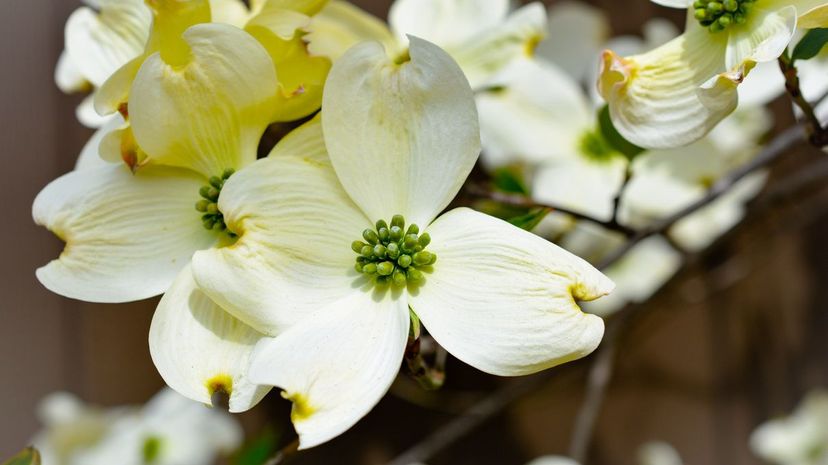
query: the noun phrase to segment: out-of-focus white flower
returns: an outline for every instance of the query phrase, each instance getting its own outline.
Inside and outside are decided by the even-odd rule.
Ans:
[[[639,449],[637,460],[638,465],[682,465],[682,461],[680,457],[673,447],[666,443],[662,442],[652,442],[642,445]],[[568,457],[562,456],[550,455],[536,458],[525,465],[579,465],[578,462]]]
[[[579,465],[579,463],[572,459],[567,457],[561,456],[544,456],[534,459],[525,465]]]
[[[86,405],[70,394],[58,393],[45,398],[41,403],[39,415],[45,428],[33,438],[33,443],[41,453],[44,465],[141,465],[149,463],[156,465],[205,465],[213,462],[218,456],[227,454],[239,447],[243,438],[243,433],[237,421],[225,413],[209,409],[181,396],[170,389],[164,389],[141,408],[129,406],[105,409]]]
[[[40,451],[43,465],[69,465],[72,458],[81,451],[96,446],[117,421],[135,413],[135,408],[126,408],[102,409],[86,405],[73,395],[68,393],[58,392],[45,397],[38,406],[38,417],[44,428],[32,439],[33,445]]]
[[[632,165],[632,178],[622,195],[619,216],[621,222],[632,227],[641,228],[675,213],[703,197],[709,188],[722,177],[757,153],[756,138],[768,129],[770,121],[767,110],[760,108],[745,108],[728,118],[723,125],[706,138],[688,146],[674,149],[647,152],[636,158]],[[767,173],[759,172],[741,180],[734,188],[709,205],[678,222],[669,232],[673,239],[688,250],[697,251],[706,247],[722,234],[738,223],[744,217],[744,204],[761,190]]]
[[[810,392],[790,416],[768,421],[759,426],[752,434],[750,440],[750,446],[754,453],[763,459],[775,465],[823,465],[828,464],[828,393],[820,390]]]
[[[553,3],[547,11],[548,20],[547,35],[538,45],[536,52],[537,56],[550,61],[558,66],[567,73],[577,82],[586,82],[589,88],[594,88],[594,80],[588,79],[597,75],[600,53],[610,36],[610,26],[605,13],[600,9],[580,1],[565,0]]]
[[[303,449],[322,443],[346,431],[380,400],[397,374],[408,336],[411,312],[415,313],[436,340],[456,357],[486,372],[502,375],[525,375],[584,356],[595,348],[603,335],[603,324],[599,317],[582,313],[575,302],[601,297],[612,289],[612,282],[584,261],[526,231],[472,210],[459,208],[437,217],[458,192],[479,154],[479,136],[473,94],[460,68],[444,51],[429,42],[410,37],[410,61],[395,63],[378,43],[362,43],[338,59],[326,84],[321,127],[305,126],[316,133],[321,153],[299,147],[295,156],[269,157],[238,173],[226,186],[219,203],[231,229],[240,235],[236,245],[194,255],[193,274],[202,290],[236,318],[273,337],[260,341],[252,358],[250,376],[257,383],[283,388],[283,396],[293,401],[292,419]]]
[[[675,449],[668,443],[660,441],[654,441],[643,444],[639,449],[638,454],[638,465],[683,465],[682,458]]]
[[[181,396],[171,389],[164,389],[149,402],[138,414],[127,416],[116,421],[98,443],[74,455],[68,463],[74,465],[141,465],[149,463],[156,465],[202,465],[213,463],[218,456],[228,454],[240,446],[243,439],[243,432],[239,424],[225,412],[214,410]]]
[[[616,127],[623,136],[640,146],[658,148],[682,146],[700,139],[737,107],[737,88],[757,63],[775,60],[787,47],[793,36],[798,16],[805,15],[812,8],[826,4],[823,0],[778,0],[758,2],[734,1],[731,10],[696,7],[692,0],[657,0],[661,5],[688,8],[688,18],[685,33],[651,52],[623,58],[608,50],[604,54],[599,87],[610,108],[610,113]]]

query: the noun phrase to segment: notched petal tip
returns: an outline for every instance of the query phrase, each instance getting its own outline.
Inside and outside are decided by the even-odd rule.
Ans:
[[[222,374],[212,377],[205,383],[208,391],[212,407],[218,407],[224,410],[230,410],[230,400],[232,396],[233,388],[233,381],[232,377],[226,374]]]
[[[597,84],[599,92],[605,99],[609,100],[611,96],[622,91],[624,87],[628,84],[633,77],[634,71],[634,63],[630,60],[619,56],[611,50],[607,49],[602,52],[601,58],[599,79]]]
[[[745,60],[744,62],[727,71],[718,74],[701,84],[697,90],[697,95],[704,106],[711,109],[728,113],[735,110],[739,100],[731,97],[735,95],[737,87],[741,84],[757,63],[752,60]]]
[[[290,394],[286,391],[282,391],[281,395],[283,398],[292,402],[291,421],[295,424],[309,419],[317,410],[310,402],[305,394],[297,393]]]

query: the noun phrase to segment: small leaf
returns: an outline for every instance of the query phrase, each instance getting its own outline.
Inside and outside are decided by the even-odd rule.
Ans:
[[[19,453],[15,456],[3,463],[2,465],[41,465],[41,459],[40,455],[38,451],[32,447],[28,447]]]
[[[495,170],[493,174],[493,184],[496,189],[503,192],[520,194],[524,195],[528,195],[528,190],[522,176],[521,168],[518,166],[507,166]]]
[[[608,106],[606,104],[600,111],[598,115],[598,120],[600,131],[606,142],[610,144],[613,148],[624,155],[631,160],[646,150],[626,140],[617,130],[614,126],[611,119]]]
[[[527,214],[509,219],[508,222],[515,226],[519,227],[525,230],[530,231],[534,229],[552,210],[548,208],[538,208],[532,210]]]
[[[808,31],[795,47],[791,56],[792,61],[801,60],[807,60],[812,58],[819,54],[825,44],[828,43],[828,29],[824,28],[817,28]]]

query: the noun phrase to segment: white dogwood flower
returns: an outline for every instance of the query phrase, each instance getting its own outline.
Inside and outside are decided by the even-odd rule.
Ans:
[[[757,63],[776,60],[792,40],[799,16],[807,15],[811,9],[825,5],[825,0],[729,0],[721,2],[704,2],[689,0],[653,0],[662,5],[689,9],[686,30],[681,36],[649,52],[628,57],[621,57],[608,50],[604,53],[598,89],[609,104],[613,122],[621,134],[634,143],[644,147],[661,148],[682,146],[700,139],[737,107],[737,87]]]
[[[673,214],[703,197],[709,188],[718,180],[749,159],[758,152],[757,140],[770,126],[770,117],[765,109],[757,107],[743,109],[731,116],[707,137],[693,144],[680,148],[647,152],[636,158],[632,165],[632,178],[621,198],[619,220],[626,225],[637,228],[645,227],[653,222]],[[669,231],[670,236],[688,251],[698,251],[707,247],[716,239],[741,221],[745,214],[744,204],[758,193],[764,185],[767,174],[762,170],[739,181],[733,188],[709,205],[679,221]]]
[[[752,434],[750,440],[750,447],[755,454],[772,465],[822,465],[828,462],[828,393],[821,391],[812,391],[807,396],[790,416],[767,421],[758,427]]]
[[[307,156],[269,157],[238,173],[225,187],[219,205],[230,229],[240,236],[234,245],[195,254],[192,273],[204,293],[238,319],[270,337],[259,343],[252,357],[250,379],[261,384],[278,386],[293,403],[292,418],[303,448],[313,447],[342,433],[367,413],[386,392],[398,371],[408,337],[411,311],[450,353],[481,370],[498,375],[525,375],[581,357],[593,351],[604,333],[601,319],[581,312],[577,302],[597,298],[611,291],[613,283],[583,260],[534,235],[495,218],[462,207],[437,216],[450,203],[474,165],[479,151],[479,136],[473,94],[460,68],[445,52],[425,41],[410,37],[410,61],[398,63],[388,58],[382,46],[372,41],[355,47],[336,62],[326,84],[321,125],[330,160]]]
[[[187,61],[170,65],[157,53],[147,59],[137,76],[131,92],[134,98],[131,119],[136,137],[155,163],[133,174],[124,164],[100,164],[66,174],[49,184],[36,198],[32,209],[35,221],[51,230],[66,243],[62,255],[37,271],[37,278],[50,290],[69,297],[98,302],[121,302],[142,299],[164,292],[181,269],[186,266],[193,252],[230,239],[215,203],[224,180],[234,171],[255,160],[259,139],[269,121],[269,112],[276,99],[276,78],[271,60],[259,43],[246,33],[229,25],[205,24],[190,28],[183,36],[189,51]]]

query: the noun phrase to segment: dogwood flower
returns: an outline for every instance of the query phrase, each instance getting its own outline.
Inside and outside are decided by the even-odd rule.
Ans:
[[[105,409],[85,405],[69,394],[56,394],[44,400],[43,411],[47,428],[35,438],[34,443],[42,452],[44,465],[141,465],[150,463],[160,465],[202,465],[213,462],[219,455],[229,453],[239,446],[243,437],[240,425],[225,413],[211,410],[181,396],[169,389],[163,389],[143,407],[120,407]]]
[[[94,90],[100,88],[119,68],[143,53],[152,28],[152,13],[144,0],[86,0],[84,5],[75,10],[68,19],[65,28],[65,49],[59,59],[55,72],[55,80],[61,90],[68,93],[93,90],[93,94],[86,98],[77,109],[77,117],[85,126],[98,128],[109,119],[98,114],[93,106]],[[213,21],[243,26],[248,17],[247,9],[240,0],[210,0]]]
[[[688,0],[653,0],[665,6],[688,8],[686,30],[681,36],[649,52],[623,58],[608,50],[604,52],[599,87],[601,94],[609,104],[612,120],[619,132],[630,141],[641,146],[655,148],[677,147],[700,139],[737,107],[737,87],[757,63],[773,61],[783,53],[794,35],[798,17],[808,15],[812,9],[826,4],[824,0],[734,0],[707,2]]]
[[[683,148],[648,152],[638,157],[632,164],[632,178],[621,198],[619,220],[632,227],[645,227],[653,221],[669,216],[701,198],[714,183],[758,152],[756,141],[770,126],[770,118],[766,110],[759,108],[744,108],[733,115],[706,138]],[[744,204],[758,193],[764,185],[768,173],[760,171],[741,180],[733,188],[709,205],[681,220],[671,228],[669,234],[676,242],[689,251],[698,251],[707,247],[716,239],[741,221],[745,213]]]
[[[481,135],[485,149],[483,159],[489,169],[517,162],[529,164],[532,168],[531,194],[537,201],[550,203],[601,219],[609,220],[612,215],[615,196],[623,183],[628,163],[627,157],[612,148],[604,139],[597,127],[597,118],[591,104],[578,85],[554,66],[538,60],[517,60],[493,81],[497,85],[498,91],[482,93],[476,98],[480,112]]]
[[[764,460],[775,465],[822,465],[828,462],[828,395],[823,391],[815,391],[808,394],[793,414],[787,417],[767,421],[758,427],[752,434],[750,438],[750,447],[755,454]]]
[[[168,64],[159,52],[147,58],[132,87],[133,103],[131,118],[136,138],[157,164],[148,165],[134,175],[124,164],[104,164],[71,172],[52,182],[35,199],[32,212],[36,223],[45,226],[67,243],[60,257],[37,271],[37,277],[49,290],[69,297],[98,302],[121,302],[142,299],[164,292],[195,251],[232,239],[215,204],[222,185],[232,172],[255,160],[258,142],[269,121],[269,112],[276,100],[276,78],[271,60],[261,45],[247,33],[228,25],[204,24],[190,28],[183,36],[188,52],[186,61]]]
[[[216,8],[224,3],[204,0],[154,0],[149,3],[153,13],[153,27],[144,52],[118,69],[102,86],[95,96],[95,109],[100,115],[122,114],[126,121],[122,127],[107,134],[104,147],[111,149],[104,157],[110,160],[118,155],[134,170],[150,162],[148,152],[137,143],[130,122],[130,94],[135,76],[147,58],[157,52],[170,64],[182,63],[187,60],[187,47],[181,36],[188,27],[198,24],[223,21],[238,23],[263,46],[270,56],[273,68],[278,69],[278,91],[276,103],[269,110],[269,122],[290,121],[304,117],[317,110],[321,102],[322,85],[330,67],[328,58],[311,56],[303,39],[305,29],[310,21],[309,15],[316,14],[324,5],[325,1],[283,0],[260,1],[253,4],[255,14],[247,13],[241,16],[233,13],[237,8]]]
[[[415,314],[439,343],[460,359],[484,371],[500,375],[525,375],[584,356],[596,347],[604,333],[601,319],[581,312],[576,302],[598,298],[612,290],[613,283],[583,260],[534,235],[492,217],[461,207],[437,217],[459,190],[479,154],[479,136],[473,94],[460,68],[445,52],[424,40],[410,37],[410,61],[396,63],[376,41],[360,44],[341,57],[330,72],[323,101],[322,128],[330,161],[316,157],[269,157],[238,173],[225,187],[218,205],[230,229],[240,236],[233,246],[197,253],[193,261],[193,276],[204,293],[233,316],[268,336],[253,353],[249,376],[256,383],[280,387],[293,404],[292,419],[300,438],[300,448],[313,447],[342,433],[362,417],[380,400],[397,374],[408,337],[411,314]]]

